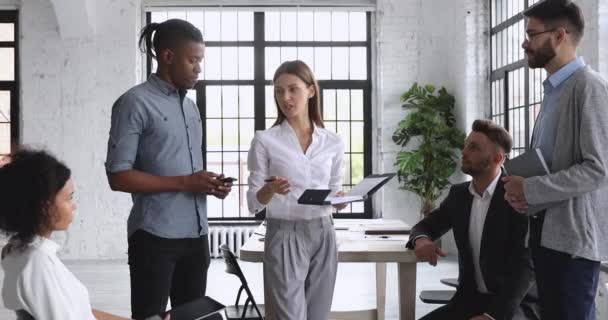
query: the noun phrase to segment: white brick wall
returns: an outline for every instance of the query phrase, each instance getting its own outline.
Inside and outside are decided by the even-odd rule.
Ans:
[[[22,136],[24,144],[45,145],[74,169],[78,214],[68,232],[57,237],[66,245],[62,256],[66,258],[124,258],[126,250],[126,222],[131,201],[127,195],[110,191],[105,178],[103,165],[112,103],[124,91],[138,82],[141,71],[136,43],[141,19],[141,0],[117,1],[100,0],[88,2],[95,5],[93,29],[96,33],[63,40],[58,32],[59,27],[50,1],[23,1],[21,9],[21,62]],[[469,0],[378,0],[373,38],[375,42],[374,53],[373,155],[375,172],[392,172],[397,147],[390,138],[398,122],[404,115],[399,102],[399,95],[415,81],[443,85],[456,96],[458,127],[468,129],[473,120],[483,116],[488,109],[487,74],[487,1]],[[398,189],[396,180],[390,183],[378,199],[378,208],[387,218],[398,218],[412,224],[418,221],[417,199],[409,193]],[[584,0],[597,4],[601,2],[595,39],[608,37],[607,6],[605,0]],[[598,47],[597,41],[588,44],[589,52],[598,52],[600,67],[606,70],[607,41]],[[367,0],[342,0],[332,4],[371,3]],[[17,0],[0,0],[0,5],[14,4]],[[453,182],[464,181],[464,176],[457,175]]]

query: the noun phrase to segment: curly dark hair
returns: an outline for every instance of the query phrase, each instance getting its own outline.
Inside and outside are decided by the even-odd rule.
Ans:
[[[25,246],[33,240],[34,236],[50,225],[52,218],[49,213],[49,205],[70,178],[71,172],[67,166],[45,151],[23,149],[11,155],[9,162],[0,168],[0,230],[7,235],[12,237],[21,246]]]

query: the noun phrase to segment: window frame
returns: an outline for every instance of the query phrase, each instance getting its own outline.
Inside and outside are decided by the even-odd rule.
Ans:
[[[14,76],[13,80],[0,80],[0,91],[8,91],[10,95],[10,119],[9,123],[11,127],[10,134],[10,140],[11,146],[9,154],[0,154],[0,159],[6,156],[10,156],[11,152],[15,152],[20,142],[20,106],[19,85],[20,81],[19,62],[19,14],[18,10],[0,10],[0,23],[14,23],[14,37],[13,41],[0,41],[0,48],[14,48]]]
[[[272,81],[265,78],[265,48],[271,47],[366,47],[367,80],[318,80],[321,92],[326,89],[351,89],[363,91],[363,162],[363,177],[372,173],[372,102],[371,31],[372,13],[366,10],[366,41],[265,41],[265,33],[264,14],[268,8],[261,8],[257,9],[253,8],[254,22],[253,41],[205,41],[205,47],[253,47],[254,61],[254,71],[253,80],[210,80],[206,79],[198,80],[193,89],[196,90],[196,103],[199,108],[201,119],[206,119],[206,106],[205,102],[206,87],[213,85],[233,85],[237,86],[244,85],[254,86],[254,131],[266,129],[266,86],[272,85]],[[346,213],[334,212],[334,218],[357,219],[371,219],[373,215],[373,208],[372,199],[365,200],[363,213]],[[265,215],[265,210],[253,216],[241,217],[208,217],[208,221],[236,221],[243,222],[263,219]],[[145,56],[145,74],[149,77],[153,65],[151,57]],[[202,148],[204,169],[207,170],[207,144],[204,138]],[[153,7],[147,7],[145,14],[145,23],[151,23]],[[207,126],[203,127],[203,135],[207,136]],[[205,9],[222,9],[213,7],[199,7]],[[323,94],[321,94],[321,109],[323,105]],[[162,7],[168,11],[174,8]],[[281,7],[281,9],[289,9],[292,7]],[[350,11],[348,7],[343,11]],[[311,7],[314,11],[317,7]],[[238,183],[244,184],[244,180]]]

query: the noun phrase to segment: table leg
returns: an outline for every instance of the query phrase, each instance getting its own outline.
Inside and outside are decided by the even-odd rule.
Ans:
[[[377,315],[376,320],[385,320],[386,291],[386,263],[376,263],[376,295]]]
[[[416,285],[416,263],[398,263],[398,281],[399,289],[398,287],[399,295],[399,320],[414,320],[415,318]]]

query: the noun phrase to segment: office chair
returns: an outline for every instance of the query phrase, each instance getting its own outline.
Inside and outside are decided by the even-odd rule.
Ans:
[[[232,319],[251,320],[256,319],[263,320],[264,309],[264,305],[257,305],[245,278],[234,254],[233,254],[225,243],[220,247],[226,266],[226,272],[237,276],[241,282],[241,286],[237,294],[235,305],[226,307],[225,312],[227,319],[232,320]],[[239,305],[240,296],[244,290],[247,295],[244,305]]]

